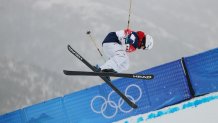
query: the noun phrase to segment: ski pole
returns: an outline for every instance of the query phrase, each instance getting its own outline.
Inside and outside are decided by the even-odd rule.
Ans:
[[[96,42],[92,36],[91,33],[91,31],[87,31],[87,33],[85,34],[89,35],[90,38],[93,43],[98,51],[100,55],[104,60],[105,61],[106,61],[103,56],[103,55],[98,47]]]
[[[132,0],[130,0],[129,13],[128,20],[127,29],[129,29],[130,25],[130,18],[131,12]]]

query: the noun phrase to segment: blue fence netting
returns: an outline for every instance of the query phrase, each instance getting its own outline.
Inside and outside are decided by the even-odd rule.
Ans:
[[[155,77],[153,80],[146,80],[123,78],[115,80],[112,83],[131,100],[138,105],[138,109],[132,109],[127,103],[122,100],[120,96],[113,91],[106,83],[83,90],[50,100],[31,106],[9,113],[0,116],[0,123],[87,123],[91,122],[100,123],[104,122],[108,123],[132,116],[149,112],[187,100],[193,97],[213,92],[218,90],[218,49],[214,49],[209,51],[181,59],[139,72],[141,74],[153,73]]]

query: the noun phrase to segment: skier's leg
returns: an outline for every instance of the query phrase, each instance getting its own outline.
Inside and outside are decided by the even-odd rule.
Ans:
[[[120,72],[128,69],[129,65],[129,59],[125,50],[126,49],[122,47],[122,45],[115,43],[105,43],[103,46],[103,48],[105,55],[109,58],[107,62],[100,67],[102,69],[113,69],[118,72]]]

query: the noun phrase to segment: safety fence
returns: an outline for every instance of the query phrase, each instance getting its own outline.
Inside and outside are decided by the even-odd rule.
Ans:
[[[152,73],[156,77],[152,80],[146,80],[121,78],[113,81],[112,83],[132,101],[138,105],[138,109],[133,109],[116,94],[106,83],[83,90],[50,100],[6,114],[0,116],[0,123],[92,123],[108,123],[126,118],[132,116],[145,113],[156,110],[185,101],[194,97],[218,91],[218,48],[192,56],[187,57],[146,70],[139,72],[141,74],[145,74]]]

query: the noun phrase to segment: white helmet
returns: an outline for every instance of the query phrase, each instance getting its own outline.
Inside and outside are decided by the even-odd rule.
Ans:
[[[146,34],[145,47],[146,50],[148,50],[152,49],[153,45],[153,40],[152,36],[151,36],[147,34]]]

